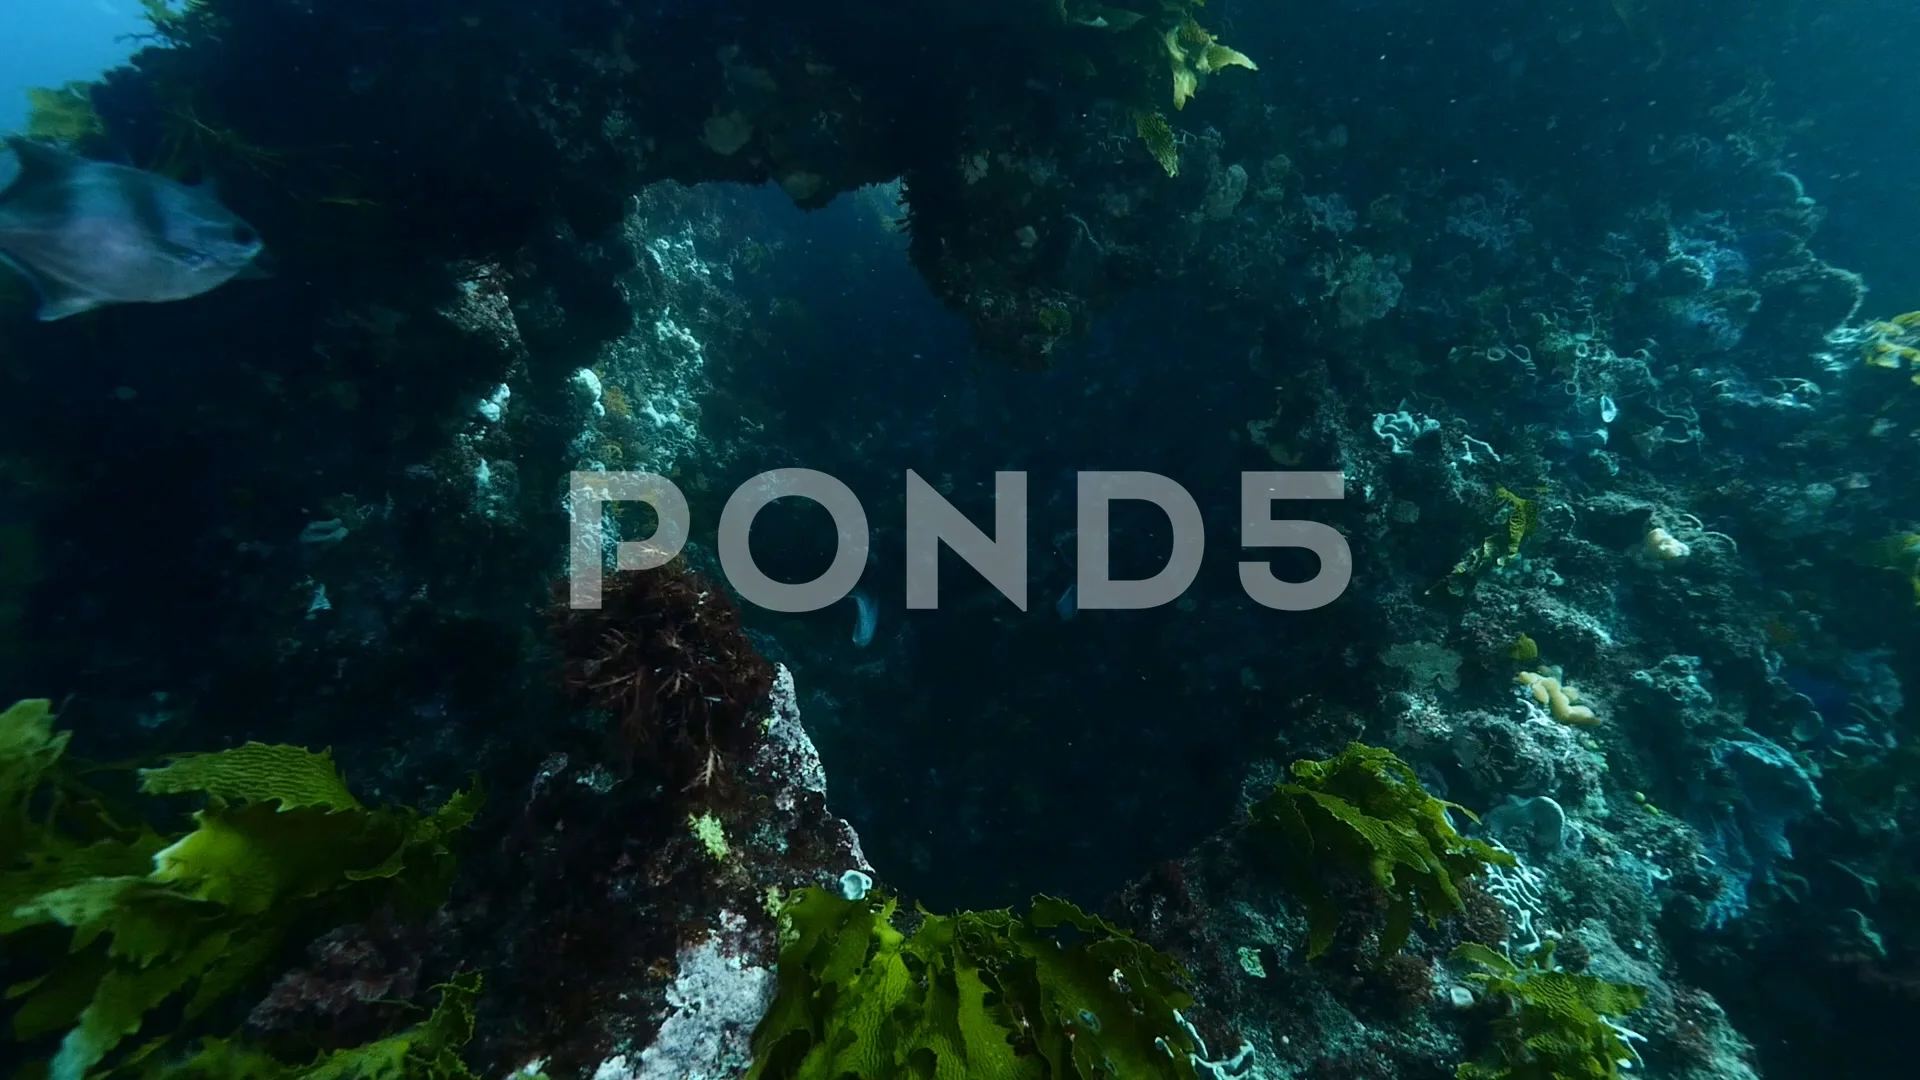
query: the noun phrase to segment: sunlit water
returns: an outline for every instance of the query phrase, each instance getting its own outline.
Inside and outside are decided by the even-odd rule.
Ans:
[[[135,46],[129,37],[145,29],[138,0],[19,0],[0,4],[0,131],[17,131],[26,124],[28,87],[55,86],[74,80],[93,78],[129,55]]]

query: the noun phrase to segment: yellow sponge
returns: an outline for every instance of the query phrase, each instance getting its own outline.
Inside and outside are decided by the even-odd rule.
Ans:
[[[1516,678],[1516,682],[1529,688],[1534,699],[1543,706],[1547,706],[1555,719],[1564,724],[1579,726],[1590,726],[1599,723],[1599,719],[1589,707],[1578,704],[1578,692],[1572,688],[1563,686],[1556,676],[1533,671],[1522,671]]]

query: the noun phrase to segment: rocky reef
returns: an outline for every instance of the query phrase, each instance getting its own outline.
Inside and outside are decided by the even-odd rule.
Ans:
[[[0,285],[0,700],[53,698],[77,763],[266,744],[326,748],[365,805],[450,806],[476,774],[488,797],[445,841],[460,868],[424,912],[388,902],[304,907],[244,979],[161,1017],[88,1072],[246,1071],[208,1048],[254,1046],[253,1074],[392,1057],[408,1074],[694,1077],[929,1074],[930,1062],[992,1061],[1009,1076],[1102,1076],[1092,1047],[1169,1077],[1882,1076],[1905,1067],[1902,1019],[1920,1000],[1920,822],[1909,682],[1920,557],[1907,443],[1920,435],[1920,316],[1822,255],[1827,207],[1757,47],[1820,38],[1794,5],[1761,5],[1736,20],[1630,2],[1561,8],[1494,0],[1469,19],[1428,6],[1034,2],[809,5],[198,0],[153,8],[153,40],[102,81],[45,95],[39,134],[185,180],[211,179],[277,257],[273,279],[41,324],[11,277]],[[731,489],[759,470],[798,462],[839,475],[868,499],[876,542],[860,605],[783,616],[734,603],[707,538]],[[1196,492],[1214,550],[1180,602],[1140,613],[1077,610],[1073,469],[1157,468]],[[955,573],[938,619],[907,610],[899,588],[906,467],[980,523],[993,520],[992,472],[1022,466],[1033,476],[1033,601],[1022,611]],[[1324,610],[1281,614],[1251,604],[1235,581],[1241,471],[1339,470],[1346,496],[1312,506],[1353,548],[1353,584]],[[680,485],[697,527],[682,561],[614,583],[598,612],[562,606],[572,471],[655,471]],[[0,870],[43,914],[0,968],[23,987],[89,923],[49,900],[48,864],[24,856]],[[55,1063],[84,994],[12,1022],[28,1057]],[[769,510],[773,563],[806,577],[822,531]],[[1150,573],[1166,548],[1159,524],[1119,521],[1113,564]],[[39,767],[0,775],[0,809],[47,830]],[[154,855],[117,815],[87,827]],[[135,792],[79,775],[114,813]],[[1085,976],[1134,970],[1133,991]]]

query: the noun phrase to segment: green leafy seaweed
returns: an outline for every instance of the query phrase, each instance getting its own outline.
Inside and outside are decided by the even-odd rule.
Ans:
[[[1290,768],[1295,782],[1279,784],[1250,811],[1256,831],[1278,841],[1283,873],[1306,904],[1309,923],[1309,958],[1318,958],[1332,945],[1341,912],[1322,875],[1329,870],[1362,875],[1385,892],[1390,902],[1379,948],[1382,959],[1398,953],[1408,939],[1414,914],[1423,915],[1429,923],[1464,910],[1457,883],[1482,871],[1487,864],[1515,865],[1512,855],[1492,845],[1460,835],[1447,819],[1451,809],[1477,820],[1466,808],[1435,798],[1423,788],[1412,768],[1388,750],[1355,742],[1333,759],[1296,761]]]
[[[9,946],[62,933],[64,949],[46,950],[46,972],[8,987],[14,1036],[25,1043],[65,1031],[44,1072],[52,1080],[76,1080],[138,1070],[224,1000],[253,982],[296,929],[355,917],[378,905],[419,906],[438,902],[454,868],[450,837],[472,820],[481,796],[476,785],[428,816],[403,807],[366,808],[350,793],[327,754],[255,743],[219,753],[183,755],[141,774],[140,790],[147,795],[198,795],[204,800],[189,832],[167,839],[145,824],[125,825],[61,767],[69,735],[53,732],[50,703],[27,700],[0,715],[0,936]]]
[[[1064,900],[1037,896],[1024,917],[1005,909],[943,916],[923,913],[910,934],[897,929],[898,901],[876,895],[853,902],[819,888],[798,891],[783,911],[779,992],[754,1036],[755,1062],[747,1080],[887,1080],[910,1077],[937,1080],[1091,1080],[1109,1077],[1194,1079],[1193,1041],[1175,1013],[1192,1000],[1178,987],[1182,974],[1171,959]]]
[[[1553,963],[1552,940],[1517,963],[1484,945],[1461,945],[1452,955],[1481,969],[1467,976],[1502,1007],[1492,1044],[1480,1061],[1459,1064],[1457,1080],[1616,1080],[1637,1058],[1624,1029],[1608,1020],[1635,1011],[1645,1004],[1645,988],[1562,970]]]

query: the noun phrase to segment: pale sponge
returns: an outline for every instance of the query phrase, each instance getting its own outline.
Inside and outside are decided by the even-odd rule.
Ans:
[[[1517,683],[1528,687],[1534,700],[1548,708],[1554,718],[1565,725],[1588,726],[1599,723],[1599,719],[1589,707],[1578,704],[1578,692],[1572,688],[1563,686],[1556,675],[1524,670],[1516,678]]]
[[[1645,538],[1646,551],[1654,558],[1660,561],[1671,561],[1687,557],[1691,552],[1691,546],[1678,539],[1665,529],[1660,527],[1654,527]]]

